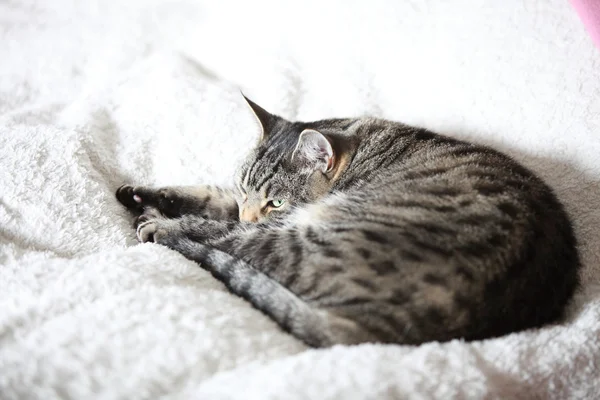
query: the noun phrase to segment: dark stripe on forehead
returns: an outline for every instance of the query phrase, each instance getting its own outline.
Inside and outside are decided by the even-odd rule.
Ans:
[[[265,195],[266,197],[270,197],[270,193],[272,186],[272,182],[270,181],[268,182],[267,183],[265,189]]]
[[[279,156],[275,161],[273,166],[269,165],[269,171],[263,171],[263,174],[259,177],[260,176],[255,176],[254,178],[253,185],[256,190],[259,190],[266,181],[271,178],[275,174],[276,170],[279,166],[281,161],[282,156]]]
[[[273,177],[277,171],[275,170],[279,167],[279,163],[277,163],[275,167],[271,171],[266,173],[262,178],[260,182],[255,185],[254,186],[255,190],[258,191],[263,187],[263,185]]]
[[[248,175],[248,185],[254,186],[256,179],[257,168],[256,167],[260,162],[264,158],[268,155],[275,151],[278,148],[273,144],[269,144],[261,149],[257,155],[252,166],[250,171]]]
[[[301,124],[292,124],[297,126],[288,126],[284,129],[273,132],[266,142],[261,145],[258,151],[248,174],[248,185],[253,184],[255,187],[256,182],[260,177],[255,176],[260,169],[258,165],[259,163],[274,153],[278,153],[283,156],[293,149],[297,143],[298,137],[302,127]]]
[[[256,168],[253,173],[249,180],[254,188],[257,190],[269,179],[276,173],[282,162],[285,156],[285,152],[281,149],[274,146],[274,147],[268,150],[263,157],[263,159],[267,159],[267,155],[271,155],[273,153],[279,153],[276,159],[272,164],[271,172],[269,176],[265,177],[268,173],[259,174],[260,168]]]
[[[249,169],[247,175],[247,186],[250,185],[250,181],[251,181],[254,169],[258,163],[258,161],[259,161],[266,150],[266,149],[257,154],[257,155]],[[245,177],[244,178],[246,181]]]
[[[255,185],[256,190],[260,190],[266,182],[270,180],[279,170],[281,166],[283,157],[284,156],[280,156],[277,160],[269,173],[265,174],[260,182]]]

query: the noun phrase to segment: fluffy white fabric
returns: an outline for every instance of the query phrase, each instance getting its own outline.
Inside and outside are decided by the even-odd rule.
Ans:
[[[568,3],[562,0],[448,1],[304,1],[300,2],[156,0],[107,1],[23,0],[0,3],[0,394],[0,399],[105,398],[291,399],[506,398],[591,398],[600,394],[600,138],[600,56]],[[229,181],[236,163],[258,136],[258,128],[237,89],[272,111],[294,120],[369,114],[407,122],[501,148],[540,174],[554,188],[573,218],[584,263],[583,286],[563,324],[476,343],[433,343],[417,347],[368,345],[311,351],[195,265],[174,252],[153,244],[137,245],[127,212],[115,201],[114,190],[123,182],[163,185]]]

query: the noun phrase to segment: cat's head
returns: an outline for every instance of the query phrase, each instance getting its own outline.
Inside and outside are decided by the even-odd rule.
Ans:
[[[340,171],[340,158],[335,145],[335,138],[311,128],[309,124],[288,121],[278,116],[271,114],[244,96],[262,128],[260,140],[238,171],[236,182],[238,193],[239,216],[241,221],[258,222],[268,218],[275,218],[291,211],[294,207],[315,201],[330,190],[334,180]]]

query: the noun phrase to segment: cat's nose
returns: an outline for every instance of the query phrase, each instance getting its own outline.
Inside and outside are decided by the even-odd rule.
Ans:
[[[245,208],[240,211],[240,221],[246,222],[250,222],[255,223],[256,221],[257,223],[260,218],[260,213],[255,210]]]

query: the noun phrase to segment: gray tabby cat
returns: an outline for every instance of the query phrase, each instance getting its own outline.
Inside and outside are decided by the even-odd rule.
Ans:
[[[120,202],[140,215],[136,221],[138,241],[160,243],[197,262],[223,282],[232,292],[244,298],[275,320],[282,328],[314,347],[370,342],[413,344],[462,338],[469,340],[482,339],[547,324],[560,318],[577,285],[580,263],[570,220],[549,187],[528,170],[497,151],[394,122],[377,119],[333,119],[307,123],[286,121],[247,100],[263,128],[262,139],[240,169],[235,190],[207,186],[154,189],[145,187],[122,186],[116,193]]]

